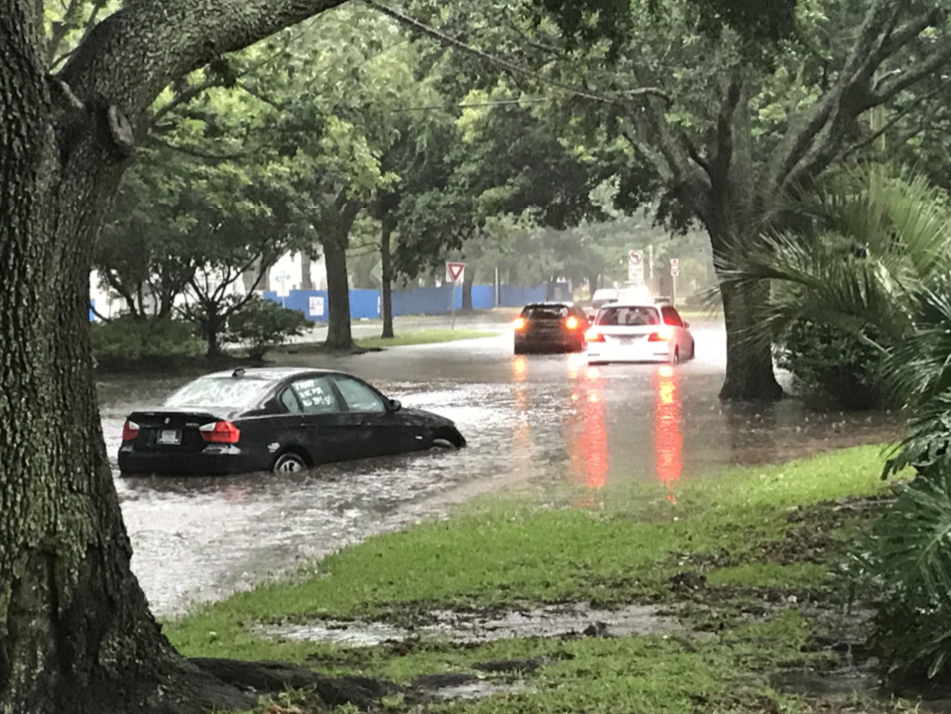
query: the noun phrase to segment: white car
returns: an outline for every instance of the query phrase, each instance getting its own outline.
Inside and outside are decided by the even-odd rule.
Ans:
[[[587,345],[586,353],[588,364],[604,364],[614,362],[647,362],[662,360],[675,364],[695,357],[695,343],[686,323],[672,306],[626,301],[602,306],[586,336]]]

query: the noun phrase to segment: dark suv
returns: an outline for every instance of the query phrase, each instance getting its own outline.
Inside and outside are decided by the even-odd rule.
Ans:
[[[547,302],[530,304],[524,307],[520,316],[515,320],[514,354],[523,354],[527,352],[579,352],[585,349],[585,334],[590,322],[584,310],[570,303]]]

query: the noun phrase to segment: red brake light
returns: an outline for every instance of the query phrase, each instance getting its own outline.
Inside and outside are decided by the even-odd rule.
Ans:
[[[566,319],[566,325],[568,329],[573,330],[577,328],[579,323],[576,317],[571,316]]]
[[[524,318],[520,317],[515,320],[514,325],[517,331],[524,329],[526,322]]]
[[[649,342],[665,341],[669,340],[673,335],[673,331],[671,327],[664,325],[658,329],[658,331],[651,334],[649,338]]]
[[[601,333],[594,329],[590,329],[586,334],[586,342],[605,342],[605,338]]]
[[[240,432],[231,421],[219,421],[206,424],[198,428],[202,437],[206,442],[217,443],[233,444],[238,442],[240,438]]]
[[[123,426],[122,435],[122,441],[133,441],[137,439],[139,435],[139,425],[133,422],[126,420]]]

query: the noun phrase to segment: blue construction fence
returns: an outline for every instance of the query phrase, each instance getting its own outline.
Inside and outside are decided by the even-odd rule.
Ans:
[[[462,307],[462,286],[453,287],[421,288],[392,292],[392,311],[394,316],[448,314],[453,308],[459,311]],[[497,307],[519,307],[532,302],[545,301],[548,287],[543,284],[525,287],[503,285],[499,287],[499,299],[496,305],[496,287],[491,285],[472,285],[472,309],[493,309]],[[275,291],[265,291],[262,296],[276,302],[283,302],[285,307],[301,311],[311,321],[325,322],[329,319],[327,290],[293,290],[282,300]],[[361,289],[351,289],[350,294],[350,311],[352,319],[373,319],[381,317],[381,294],[379,290]]]

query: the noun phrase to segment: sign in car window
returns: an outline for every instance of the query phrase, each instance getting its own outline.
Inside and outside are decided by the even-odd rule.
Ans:
[[[300,380],[294,383],[294,389],[304,413],[313,414],[333,413],[339,411],[337,400],[328,379],[324,377],[317,377]]]
[[[380,413],[385,411],[385,406],[376,393],[356,380],[344,378],[336,378],[336,383],[350,411],[357,412],[369,412]]]

